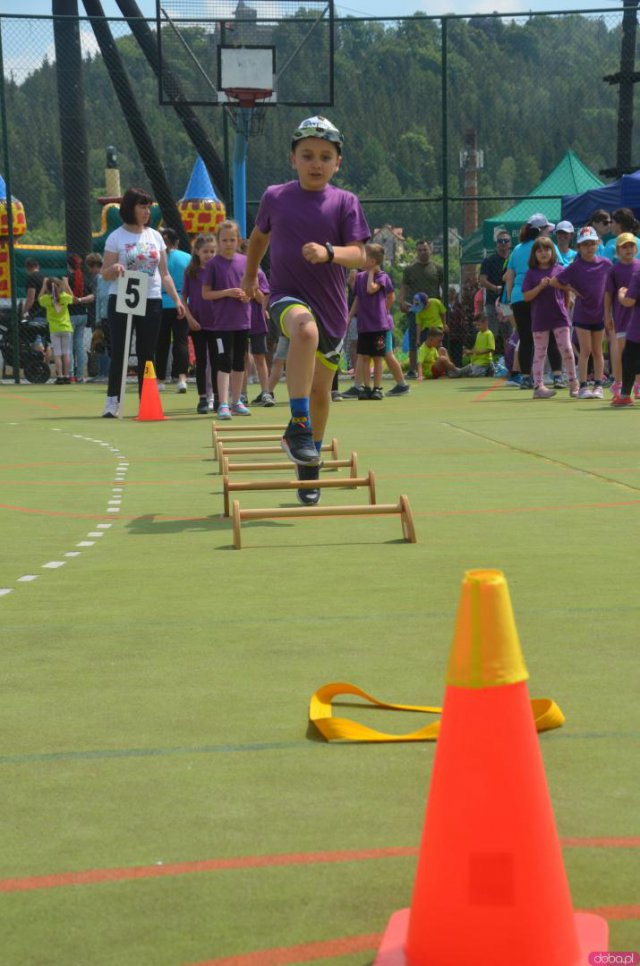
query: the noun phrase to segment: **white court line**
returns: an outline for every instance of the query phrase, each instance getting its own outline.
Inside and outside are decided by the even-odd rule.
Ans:
[[[23,575],[22,577],[18,578],[18,582],[29,582],[33,581],[37,579],[39,575]]]
[[[99,531],[95,531],[93,532],[89,532],[87,536],[92,537],[99,538],[104,536],[104,533]]]
[[[66,561],[51,561],[42,565],[44,569],[57,569],[65,565]]]
[[[118,513],[120,508],[118,507],[108,507],[107,510],[107,512]]]
[[[77,547],[87,547],[94,546],[96,542],[92,541],[81,541],[76,544]]]
[[[0,588],[0,597],[5,596],[13,592],[13,588]]]
[[[77,557],[81,555],[81,551],[71,551],[64,554],[64,556],[70,558]]]
[[[96,525],[97,530],[98,529],[107,529],[111,528],[112,524],[110,523],[101,523]]]

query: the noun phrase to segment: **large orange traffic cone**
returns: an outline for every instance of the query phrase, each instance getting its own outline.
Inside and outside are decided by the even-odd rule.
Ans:
[[[151,361],[147,361],[145,365],[142,390],[137,420],[142,421],[154,421],[167,419],[163,413],[154,366]]]
[[[586,966],[590,952],[608,950],[608,923],[592,914],[574,914],[526,684],[527,675],[505,578],[500,571],[478,570],[465,573],[448,670],[442,720],[435,757],[411,908],[392,915],[374,966]]]

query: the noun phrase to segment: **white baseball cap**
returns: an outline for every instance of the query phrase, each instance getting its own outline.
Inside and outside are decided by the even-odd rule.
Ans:
[[[567,220],[563,220],[558,223],[555,227],[555,232],[563,232],[571,234],[575,231],[573,224]]]
[[[527,225],[538,229],[549,228],[553,230],[555,226],[548,219],[543,213],[535,213],[527,219]]]
[[[593,241],[599,243],[600,239],[594,227],[588,225],[581,228],[576,239],[576,244]]]

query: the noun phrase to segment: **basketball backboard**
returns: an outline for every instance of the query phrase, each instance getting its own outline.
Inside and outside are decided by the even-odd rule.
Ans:
[[[171,104],[173,100],[173,77],[179,79],[183,100],[192,105],[224,105],[230,101],[221,88],[245,89],[255,85],[258,73],[264,79],[269,68],[267,51],[273,51],[273,82],[267,87],[273,92],[267,102],[290,106],[330,107],[333,103],[333,63],[334,59],[333,0],[233,0],[231,7],[228,0],[170,0],[156,0],[157,30],[160,70],[159,96],[161,104]],[[246,57],[239,53],[236,59],[236,79],[239,83],[227,84],[227,70],[233,69],[233,55],[226,53],[230,48],[257,52]]]

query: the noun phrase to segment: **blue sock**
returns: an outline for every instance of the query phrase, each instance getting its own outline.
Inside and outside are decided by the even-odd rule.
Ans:
[[[318,453],[322,452],[321,451],[322,445],[322,440],[314,440],[314,445]]]
[[[310,422],[309,415],[309,397],[290,398],[290,406],[292,419],[300,422],[304,420],[308,423]]]

